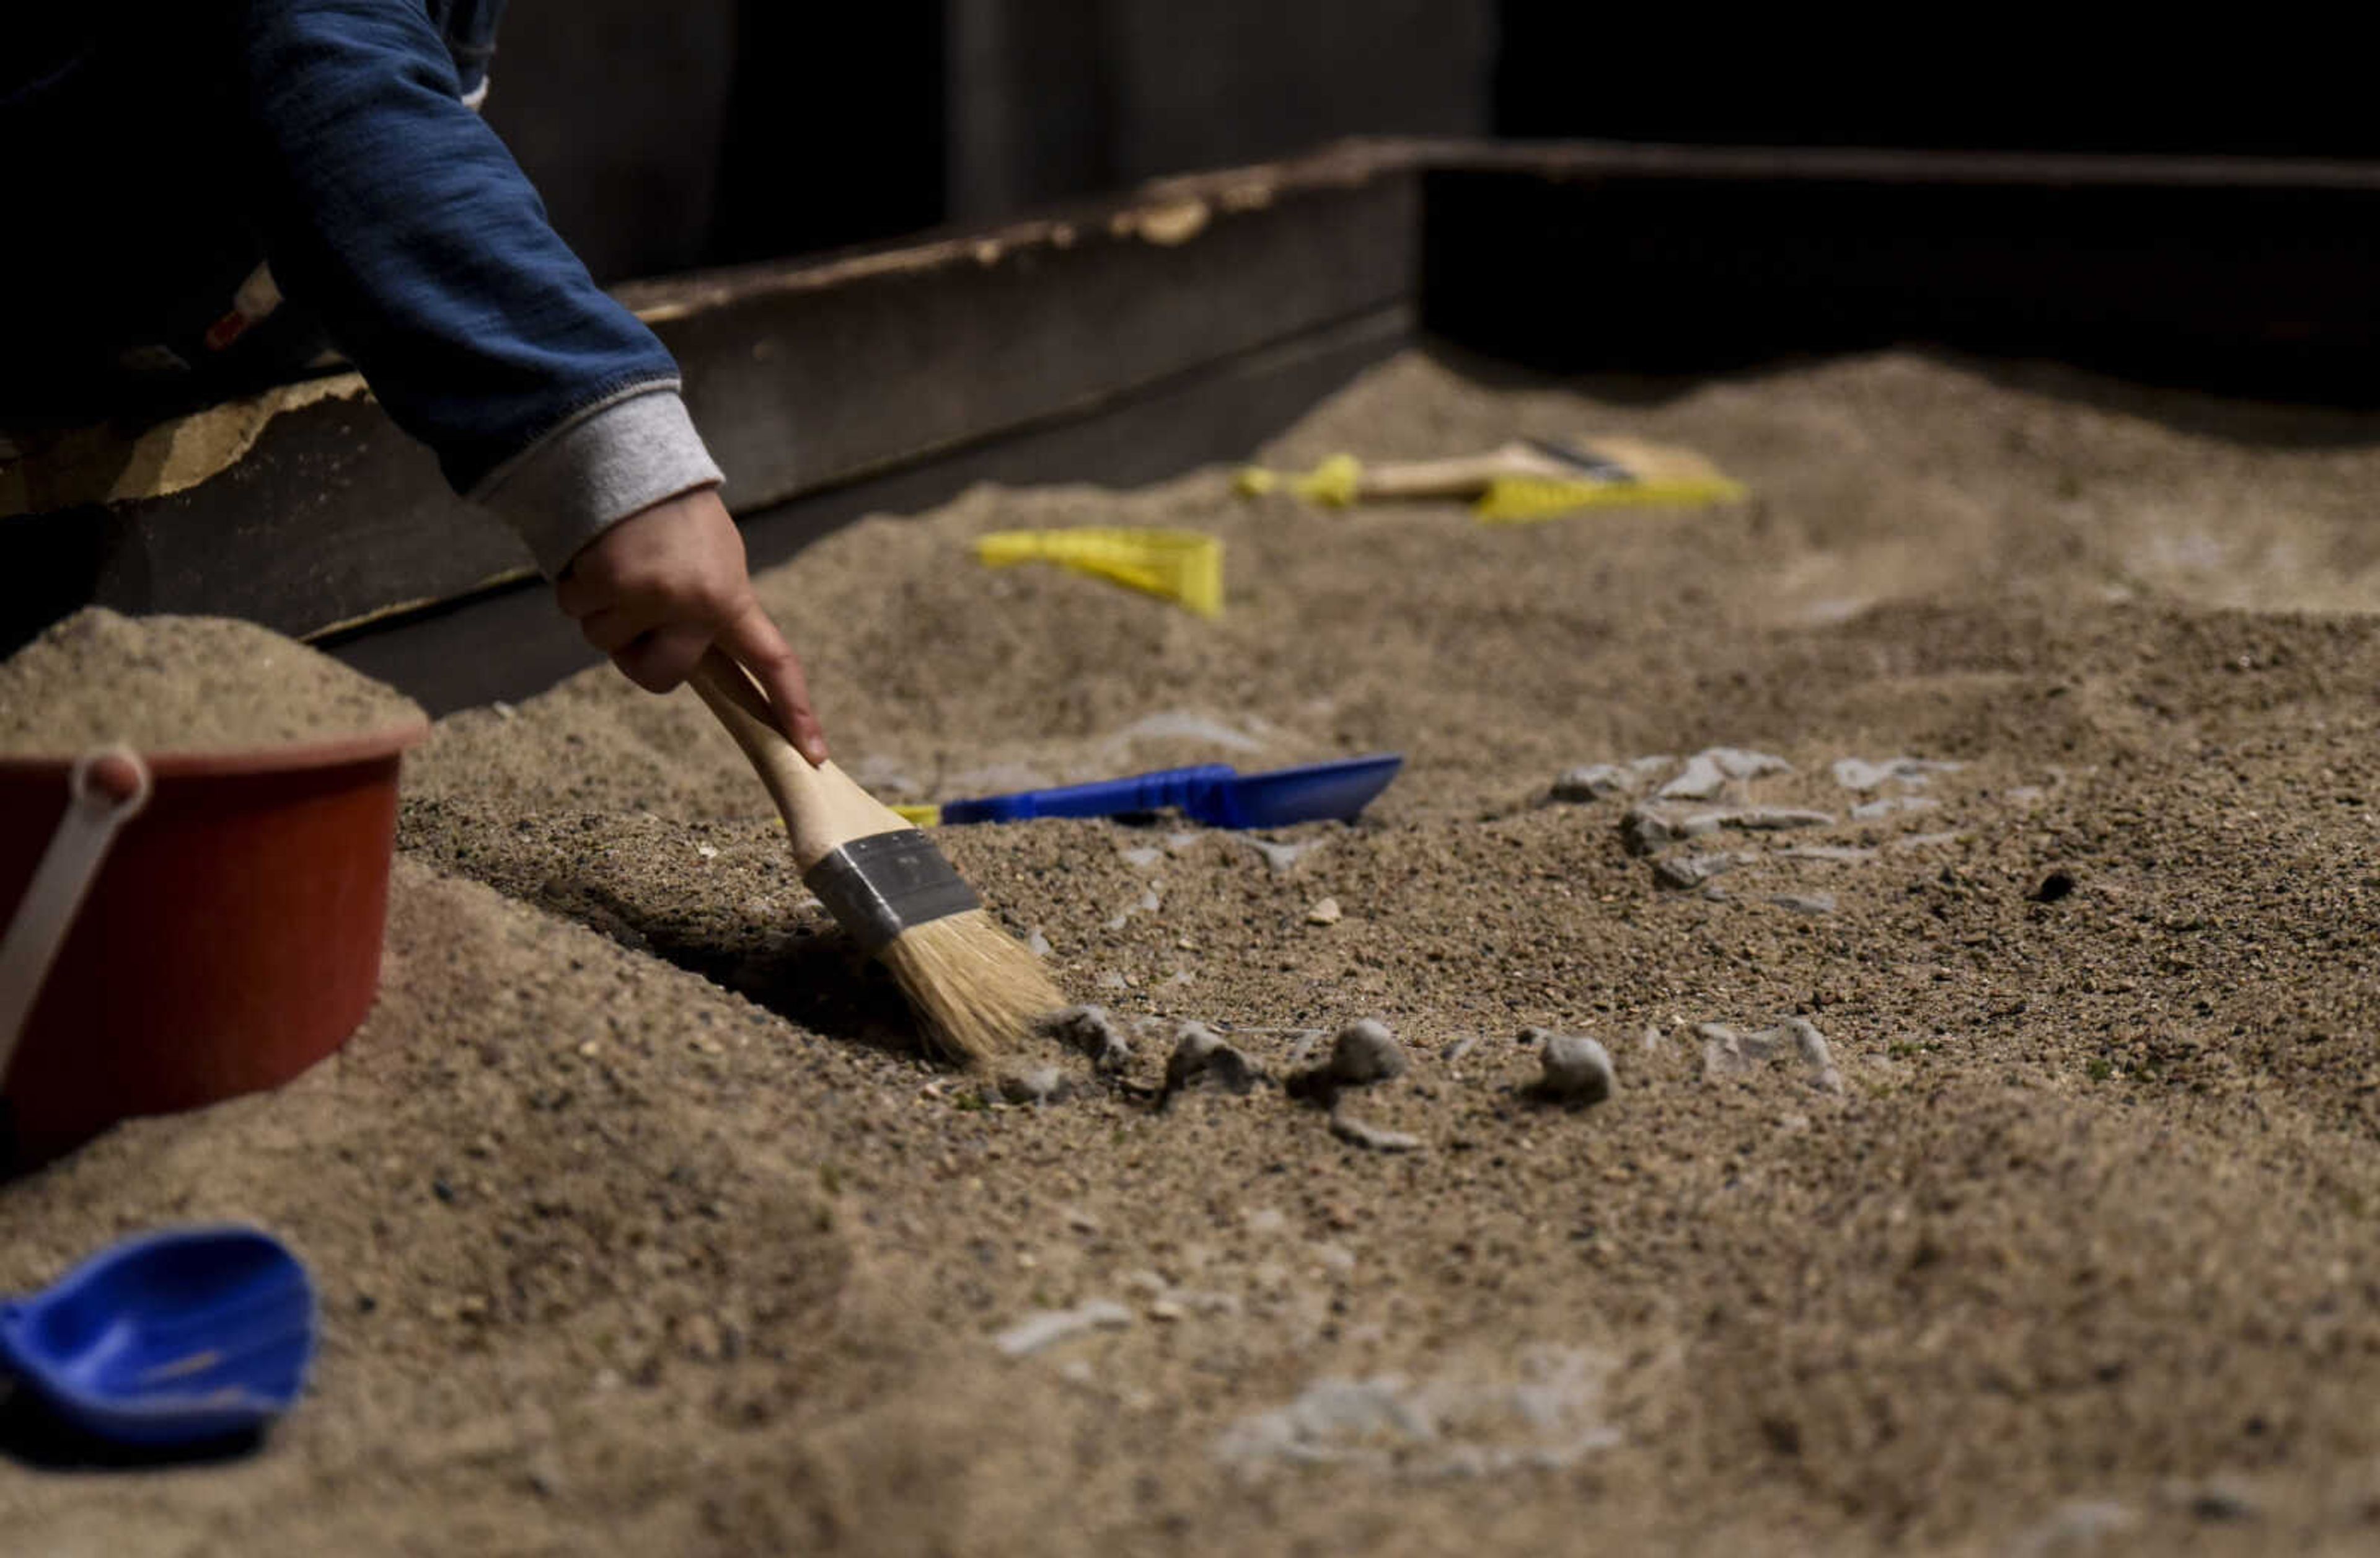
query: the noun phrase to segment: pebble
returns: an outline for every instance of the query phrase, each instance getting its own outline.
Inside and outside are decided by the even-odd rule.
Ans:
[[[1026,948],[1038,958],[1048,959],[1054,949],[1042,931],[1037,927],[1029,934],[1026,943]]]
[[[1615,1089],[1613,1065],[1603,1045],[1594,1039],[1556,1033],[1546,1038],[1540,1049],[1542,1074],[1539,1087],[1544,1095],[1568,1102],[1591,1104],[1607,1100]]]
[[[1645,783],[1644,776],[1631,768],[1622,768],[1608,762],[1573,767],[1557,777],[1551,787],[1550,798],[1556,802],[1581,803],[1635,794]]]
[[[1113,1300],[1098,1298],[1066,1310],[1039,1310],[994,1335],[993,1345],[1005,1356],[1018,1358],[1100,1330],[1121,1329],[1133,1323],[1133,1310]]]
[[[1336,1036],[1327,1065],[1328,1074],[1333,1081],[1358,1086],[1401,1077],[1408,1071],[1408,1057],[1385,1024],[1375,1018],[1365,1018],[1342,1029]]]
[[[1192,1085],[1207,1081],[1238,1095],[1252,1091],[1263,1079],[1262,1070],[1246,1054],[1224,1041],[1203,1024],[1186,1021],[1177,1030],[1174,1047],[1168,1060],[1163,1090],[1169,1094]]]
[[[1661,812],[1641,805],[1632,807],[1623,815],[1619,825],[1624,848],[1631,854],[1641,856],[1653,854],[1685,836],[1672,819]]]
[[[1742,1075],[1791,1051],[1803,1062],[1812,1086],[1824,1092],[1840,1094],[1844,1088],[1823,1034],[1805,1018],[1794,1017],[1768,1029],[1745,1033],[1718,1022],[1697,1024],[1695,1031],[1704,1041],[1705,1076]]]
[[[1790,773],[1795,771],[1790,762],[1777,755],[1726,747],[1707,749],[1702,756],[1709,758],[1730,780],[1748,780],[1779,773]]]
[[[1877,851],[1873,848],[1830,846],[1802,846],[1785,848],[1776,852],[1779,858],[1847,864],[1867,863],[1876,858]]]
[[[1902,812],[1912,812],[1937,809],[1941,802],[1930,797],[1893,796],[1854,806],[1851,811],[1851,817],[1860,820],[1874,820]]]
[[[1335,897],[1326,896],[1317,901],[1308,910],[1305,917],[1308,923],[1319,926],[1329,926],[1338,924],[1343,917],[1343,911]]]
[[[1121,850],[1121,856],[1129,864],[1137,869],[1147,869],[1156,866],[1166,857],[1162,849],[1152,846],[1140,846]]]
[[[1393,1153],[1421,1150],[1425,1145],[1421,1138],[1411,1134],[1375,1126],[1334,1109],[1330,1118],[1329,1127],[1333,1137],[1348,1144],[1372,1150]]]
[[[1654,877],[1662,886],[1681,890],[1688,890],[1700,885],[1710,878],[1733,869],[1740,862],[1736,855],[1722,853],[1709,853],[1663,858],[1655,861],[1653,867]]]
[[[1071,1083],[1062,1069],[1054,1065],[1044,1065],[1002,1073],[995,1079],[1000,1101],[1014,1104],[1046,1104],[1062,1101],[1071,1093]]]
[[[1891,847],[1900,852],[1943,846],[1958,842],[1963,836],[1958,832],[1937,832],[1905,835],[1891,841]]]
[[[1813,916],[1822,916],[1835,913],[1839,904],[1835,895],[1825,893],[1772,895],[1767,899],[1771,905],[1797,913]]]
[[[1453,1041],[1442,1052],[1443,1058],[1450,1064],[1459,1062],[1475,1048],[1479,1041],[1476,1035],[1466,1035]]]
[[[1273,871],[1285,873],[1290,871],[1303,857],[1321,846],[1321,840],[1289,843],[1276,842],[1242,835],[1245,842],[1263,858]]]
[[[1835,825],[1836,819],[1832,814],[1816,810],[1765,807],[1757,807],[1687,818],[1686,824],[1690,828],[1699,822],[1715,819],[1712,825],[1752,831],[1776,831]]]
[[[1962,762],[1915,759],[1903,756],[1872,761],[1854,758],[1839,759],[1831,767],[1832,779],[1841,787],[1862,793],[1873,790],[1890,780],[1912,785],[1923,785],[1934,773],[1956,772],[1966,766]]]
[[[1042,1019],[1037,1029],[1067,1048],[1090,1059],[1098,1071],[1106,1072],[1120,1070],[1128,1064],[1132,1054],[1131,1043],[1118,1030],[1104,1006],[1089,1004],[1068,1007]]]
[[[1721,794],[1728,782],[1728,776],[1709,752],[1704,752],[1691,758],[1683,771],[1662,785],[1656,793],[1660,799],[1708,800]]]

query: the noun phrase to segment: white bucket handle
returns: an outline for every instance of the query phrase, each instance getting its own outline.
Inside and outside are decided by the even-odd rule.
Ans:
[[[145,807],[154,787],[152,773],[136,752],[121,745],[84,752],[69,769],[69,801],[0,944],[0,1083],[4,1080],[54,960],[106,857],[116,832]],[[119,796],[99,780],[98,764],[118,759],[132,773],[132,789]]]

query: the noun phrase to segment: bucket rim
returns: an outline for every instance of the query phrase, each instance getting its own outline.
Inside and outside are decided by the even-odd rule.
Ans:
[[[244,748],[135,749],[153,776],[160,780],[243,776],[341,767],[395,757],[427,738],[431,727],[427,718],[417,718],[371,731],[346,736]],[[66,778],[80,752],[62,756],[0,753],[0,778]]]

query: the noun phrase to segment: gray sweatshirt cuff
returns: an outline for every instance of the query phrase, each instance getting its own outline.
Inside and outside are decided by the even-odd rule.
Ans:
[[[686,410],[674,379],[641,383],[582,410],[493,471],[468,494],[470,500],[492,509],[517,532],[548,578],[558,577],[577,552],[615,523],[670,497],[723,480]]]

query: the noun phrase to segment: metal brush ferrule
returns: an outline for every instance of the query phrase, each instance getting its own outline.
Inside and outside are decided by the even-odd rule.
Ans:
[[[872,956],[909,930],[948,916],[979,908],[982,902],[923,831],[905,828],[856,839],[823,856],[803,874],[806,885],[820,898],[834,919]]]

